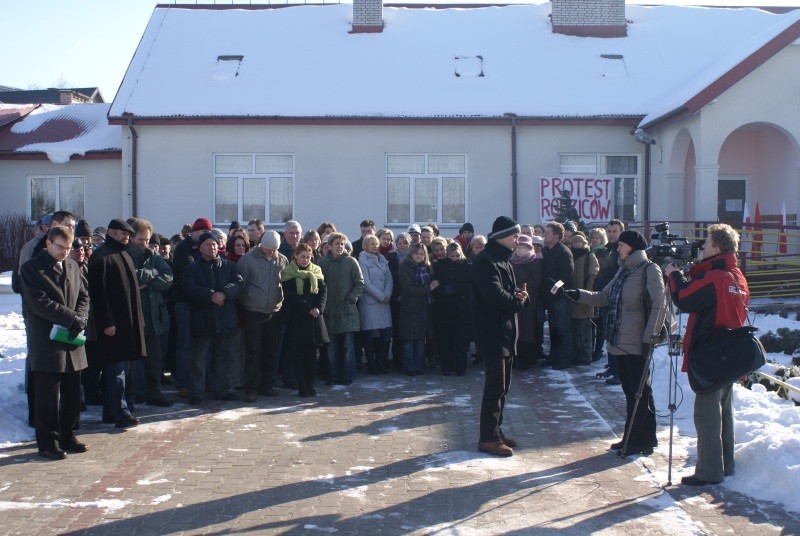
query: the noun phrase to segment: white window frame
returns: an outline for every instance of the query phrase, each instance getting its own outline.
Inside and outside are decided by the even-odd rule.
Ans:
[[[385,199],[385,220],[389,226],[402,226],[420,222],[427,223],[433,223],[445,227],[456,227],[462,225],[469,220],[467,209],[468,205],[468,184],[469,168],[468,155],[464,153],[453,152],[431,153],[405,152],[401,153],[385,153],[386,182]],[[442,192],[444,179],[462,179],[464,183],[464,221],[458,222],[442,222],[443,196]],[[432,221],[426,218],[420,219],[415,215],[415,189],[416,179],[437,179],[436,219]],[[409,221],[402,222],[389,220],[389,179],[409,179]],[[430,156],[458,156],[464,158],[464,173],[428,173],[429,161]],[[389,173],[389,158],[396,156],[423,156],[425,173]]]
[[[214,216],[214,225],[226,225],[231,222],[217,221],[216,186],[218,178],[237,178],[237,221],[246,222],[243,214],[244,209],[243,184],[246,179],[261,179],[265,181],[264,214],[259,218],[267,227],[282,225],[285,221],[270,221],[270,180],[291,178],[291,214],[288,219],[293,219],[295,214],[296,165],[294,153],[264,153],[218,152],[212,154],[211,164],[212,174],[212,187],[211,212]],[[251,173],[216,173],[216,160],[217,156],[246,156],[251,157],[252,164]],[[256,161],[258,156],[272,156],[291,157],[291,173],[256,173]],[[247,218],[248,221],[253,218]]]
[[[74,213],[77,219],[84,219],[86,211],[86,177],[83,175],[52,175],[36,174],[27,176],[27,185],[28,193],[27,212],[32,221],[38,220],[41,216],[34,216],[32,209],[33,193],[33,181],[37,179],[51,179],[55,180],[55,202],[54,211],[67,210]],[[83,206],[80,211],[76,211],[73,207],[63,208],[61,205],[60,192],[61,190],[60,183],[62,179],[81,179],[83,183],[83,190],[82,194],[83,202]]]
[[[557,154],[559,176],[588,176],[612,180],[613,214],[609,217],[620,219],[624,221],[637,221],[642,203],[642,155],[635,153],[603,153],[581,152],[565,152]],[[624,182],[632,179],[636,190],[632,218],[617,211],[616,190],[620,181]],[[562,171],[561,158],[565,156],[594,157],[597,164],[595,173],[587,171]],[[612,173],[607,173],[607,157],[636,157],[636,174]],[[625,211],[623,203],[621,211]]]

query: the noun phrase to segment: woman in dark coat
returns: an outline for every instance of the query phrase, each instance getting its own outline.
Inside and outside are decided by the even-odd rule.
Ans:
[[[281,272],[284,300],[282,308],[286,325],[284,340],[292,349],[294,369],[298,385],[298,392],[301,397],[317,396],[313,385],[318,363],[320,346],[329,342],[328,335],[323,315],[327,297],[327,289],[321,268],[312,262],[314,252],[310,245],[302,243],[295,248],[292,262]]]
[[[519,287],[525,283],[529,293],[530,305],[518,313],[518,355],[513,367],[519,370],[527,370],[537,359],[537,342],[540,347],[543,341],[537,339],[537,323],[543,316],[542,306],[538,299],[538,290],[541,284],[542,272],[542,258],[536,255],[532,238],[522,234],[518,238],[518,242],[510,261]]]
[[[454,373],[464,377],[467,367],[467,354],[470,336],[469,332],[471,319],[470,304],[470,277],[471,263],[466,258],[458,242],[453,242],[446,247],[445,257],[434,265],[434,274],[440,285],[434,292],[433,319],[438,340],[442,374],[448,376]]]
[[[438,282],[432,279],[430,264],[426,247],[422,243],[412,244],[408,254],[398,269],[398,278],[400,289],[399,326],[399,336],[403,343],[403,354],[404,368],[409,376],[421,375],[423,371],[425,352],[425,344],[432,300],[432,293],[438,286]]]

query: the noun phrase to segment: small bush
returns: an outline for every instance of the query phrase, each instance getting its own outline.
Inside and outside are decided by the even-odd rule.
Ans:
[[[792,355],[796,349],[800,348],[800,330],[794,330],[784,327],[776,329],[777,333],[769,332],[758,336],[766,351],[773,353],[781,352],[787,355]]]
[[[18,257],[21,247],[34,236],[34,230],[29,217],[21,213],[7,211],[0,215],[0,270],[12,269]]]

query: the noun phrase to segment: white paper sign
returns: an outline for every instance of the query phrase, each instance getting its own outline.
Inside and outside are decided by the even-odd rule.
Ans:
[[[613,179],[607,178],[546,177],[541,177],[540,182],[540,193],[541,205],[540,216],[542,222],[552,220],[558,210],[562,190],[568,191],[581,219],[589,221],[606,221],[611,219],[613,211],[612,184]]]

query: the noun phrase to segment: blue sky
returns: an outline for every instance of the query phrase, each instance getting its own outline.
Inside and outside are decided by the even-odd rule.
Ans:
[[[157,0],[54,0],[5,0],[1,9],[5,23],[0,44],[0,84],[24,89],[54,87],[64,80],[71,87],[99,87],[108,103],[113,99]],[[658,2],[651,0],[629,0],[628,3],[654,4],[749,5],[800,6],[800,0],[665,0]],[[201,0],[197,3],[214,3],[213,0]],[[230,1],[219,0],[215,3],[226,4]],[[183,0],[194,4],[196,0]],[[240,4],[251,0],[239,0]],[[174,3],[167,0],[161,3]]]

